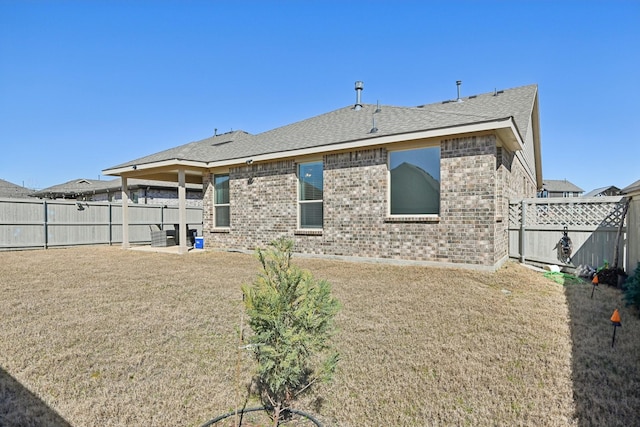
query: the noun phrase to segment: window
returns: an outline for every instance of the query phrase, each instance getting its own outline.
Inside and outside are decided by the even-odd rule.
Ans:
[[[304,163],[298,165],[299,192],[299,227],[302,229],[321,229],[323,225],[323,162],[318,162]]]
[[[438,215],[440,206],[440,147],[435,147],[399,151],[393,151],[389,153],[390,182],[390,215]]]
[[[229,185],[229,177],[228,173],[223,175],[214,175],[214,207],[215,227],[230,227],[230,222]]]

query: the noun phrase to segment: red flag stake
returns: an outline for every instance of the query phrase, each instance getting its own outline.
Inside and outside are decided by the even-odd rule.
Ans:
[[[617,327],[621,327],[621,319],[619,314],[618,309],[615,309],[610,319],[612,323],[614,328],[613,332],[612,343],[611,347],[613,348],[614,346],[615,340],[615,336]]]
[[[597,274],[596,274],[593,279],[592,282],[593,286],[592,289],[591,298],[592,300],[593,296],[595,290],[598,285],[599,282]]]

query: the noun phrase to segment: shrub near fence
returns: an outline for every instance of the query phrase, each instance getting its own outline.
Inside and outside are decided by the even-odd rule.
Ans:
[[[0,199],[0,250],[30,249],[82,245],[122,243],[122,207],[120,203],[93,202],[58,200],[21,199]],[[171,228],[179,222],[179,212],[177,206],[129,204],[129,241],[133,244],[142,244],[151,243],[149,225],[155,224]],[[195,229],[202,234],[202,207],[187,207],[187,223],[190,229]]]

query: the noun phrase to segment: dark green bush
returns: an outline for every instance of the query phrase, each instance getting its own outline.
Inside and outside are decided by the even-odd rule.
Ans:
[[[633,275],[629,276],[625,283],[624,298],[626,305],[630,305],[634,306],[640,310],[640,263],[639,261]]]

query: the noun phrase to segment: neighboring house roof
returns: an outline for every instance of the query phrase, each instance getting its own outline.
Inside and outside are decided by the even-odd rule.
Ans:
[[[33,190],[17,185],[5,180],[0,179],[0,197],[7,198],[25,198],[32,194]]]
[[[43,198],[74,198],[80,195],[103,193],[121,191],[121,177],[107,181],[90,179],[77,179],[61,184],[49,187],[32,193],[32,196]],[[128,188],[133,189],[150,187],[168,189],[177,189],[178,183],[161,181],[134,179],[128,179]],[[201,191],[203,185],[191,184],[187,184],[187,189]]]
[[[363,104],[361,110],[356,111],[350,106],[255,135],[240,131],[213,136],[120,164],[105,170],[105,174],[116,175],[126,173],[130,176],[143,175],[139,169],[156,168],[179,164],[195,168],[204,168],[242,163],[248,159],[263,160],[290,155],[312,154],[333,149],[352,148],[349,144],[360,146],[381,144],[408,139],[417,139],[483,130],[496,130],[511,151],[520,151],[531,129],[535,134],[536,153],[539,157],[539,147],[537,115],[537,85],[530,85],[511,89],[462,98],[462,102],[448,101],[414,107],[379,106],[375,104]]]
[[[605,186],[607,187],[603,187],[597,188],[586,193],[581,196],[584,197],[596,197],[601,195],[604,193],[612,193],[617,194],[621,191],[618,187],[614,186]]]
[[[569,181],[565,179],[566,180],[544,180],[543,187],[545,189],[549,192],[555,192],[553,193],[564,192],[575,192],[582,193],[584,190]]]
[[[623,194],[627,194],[640,193],[640,180],[638,180],[621,190],[622,195]]]

